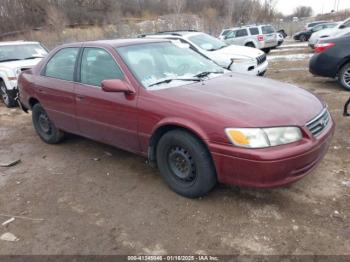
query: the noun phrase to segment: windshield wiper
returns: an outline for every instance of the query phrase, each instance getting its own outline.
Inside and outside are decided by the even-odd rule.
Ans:
[[[207,50],[210,51],[216,51],[224,48],[228,46],[224,45],[218,48],[214,48]]]
[[[31,56],[33,57],[29,57],[22,59],[24,60],[28,60],[40,58],[43,58],[43,56]]]
[[[3,59],[5,60],[0,60],[0,62],[5,62],[18,61],[22,59]]]
[[[211,74],[222,74],[225,72],[223,71],[204,71],[206,72],[202,72],[194,76],[195,77],[199,78],[203,78],[209,76]]]
[[[200,79],[196,78],[172,78],[168,79],[162,80],[161,81],[154,83],[148,86],[149,87],[155,86],[158,85],[165,83],[169,83],[173,81],[193,81],[197,82],[201,81]]]

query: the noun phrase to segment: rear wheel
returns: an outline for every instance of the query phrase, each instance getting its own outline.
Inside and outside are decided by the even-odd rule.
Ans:
[[[350,91],[350,63],[347,63],[347,64],[343,66],[339,73],[339,81],[342,86],[347,90]]]
[[[32,116],[33,124],[37,133],[41,139],[45,142],[49,144],[56,144],[62,141],[62,140],[64,136],[64,132],[60,130],[55,127],[54,123],[52,123],[43,107],[42,107],[39,103],[34,105],[32,109]]]
[[[255,45],[252,43],[248,43],[244,46],[255,48]]]
[[[161,174],[170,188],[180,195],[191,198],[197,198],[205,195],[213,189],[217,182],[215,169],[209,152],[202,142],[190,133],[180,130],[175,130],[167,133],[161,138],[157,147],[157,163]]]
[[[16,102],[14,95],[14,92],[10,92],[9,89],[8,91],[4,82],[0,80],[0,89],[1,97],[5,105],[9,108],[15,107],[17,105]]]

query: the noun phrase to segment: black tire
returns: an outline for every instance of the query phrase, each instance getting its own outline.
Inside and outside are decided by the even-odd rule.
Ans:
[[[338,80],[341,85],[347,90],[350,91],[350,63],[346,63],[341,69],[338,76]]]
[[[307,41],[307,37],[305,35],[301,35],[300,38],[300,42],[304,42]]]
[[[244,46],[249,47],[255,48],[255,47],[254,43],[248,42],[250,43],[248,43]]]
[[[5,83],[1,80],[0,81],[0,92],[1,98],[4,103],[7,106],[5,107],[12,108],[17,106],[17,104],[15,98],[15,93],[14,91],[10,92],[11,91],[7,90]]]
[[[267,54],[270,53],[271,49],[272,48],[266,48],[262,50]]]
[[[45,143],[52,144],[56,144],[62,141],[64,137],[64,132],[55,127],[55,126],[51,121],[48,116],[46,112],[43,108],[39,103],[38,103],[33,106],[32,111],[32,119],[34,127],[36,131],[39,136]]]
[[[157,161],[158,167],[162,176],[171,189],[182,196],[190,198],[197,198],[208,194],[214,187],[217,183],[217,178],[216,173],[211,156],[204,144],[198,139],[190,133],[180,130],[176,130],[166,133],[160,140],[157,147]]]

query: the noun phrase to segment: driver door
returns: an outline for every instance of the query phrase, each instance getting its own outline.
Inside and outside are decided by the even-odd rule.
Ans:
[[[76,111],[80,133],[86,137],[96,140],[130,151],[135,152],[139,152],[139,146],[137,134],[137,120],[136,95],[130,96],[123,93],[103,92],[100,86],[103,80],[117,79],[126,80],[122,71],[111,54],[106,49],[92,47],[88,47],[83,50],[81,58],[80,75],[80,80],[75,87]]]

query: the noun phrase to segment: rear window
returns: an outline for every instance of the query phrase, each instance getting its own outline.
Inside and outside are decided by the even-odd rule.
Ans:
[[[265,34],[270,34],[275,33],[275,29],[271,26],[262,26],[262,33]]]
[[[257,28],[250,28],[249,30],[252,36],[253,35],[258,35],[259,33],[259,29]]]

